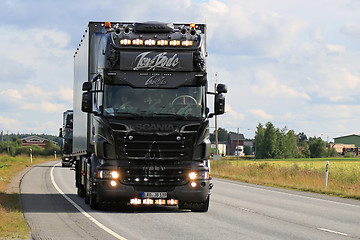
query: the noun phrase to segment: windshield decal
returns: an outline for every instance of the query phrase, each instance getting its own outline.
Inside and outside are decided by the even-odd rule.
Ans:
[[[166,52],[163,52],[153,56],[150,55],[151,52],[145,52],[138,55],[135,60],[135,64],[136,66],[132,69],[135,70],[153,70],[157,69],[168,70],[175,70],[176,68],[179,64],[179,59],[176,53],[171,56]]]
[[[135,51],[137,52],[120,51],[120,70],[133,71],[166,71],[170,72],[181,71],[181,72],[188,71],[193,71],[193,52],[185,52],[163,51],[147,51],[143,52]]]
[[[153,86],[157,87],[162,85],[166,85],[167,83],[167,79],[166,81],[165,77],[155,76],[151,76],[150,78],[146,80],[144,85],[147,86]]]

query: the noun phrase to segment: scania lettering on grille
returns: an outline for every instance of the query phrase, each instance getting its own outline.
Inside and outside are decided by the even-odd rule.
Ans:
[[[180,62],[177,54],[173,54],[171,57],[167,52],[163,52],[153,56],[152,52],[148,52],[140,53],[135,59],[135,66],[132,70],[154,70],[158,69],[165,70],[170,70],[174,71],[179,64]]]
[[[173,124],[135,124],[137,125],[133,126],[137,131],[164,131],[168,132],[176,130]]]

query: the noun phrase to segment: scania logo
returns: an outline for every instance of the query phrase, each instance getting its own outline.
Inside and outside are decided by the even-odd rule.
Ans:
[[[175,128],[173,124],[157,124],[153,123],[155,124],[137,124],[133,126],[137,131],[154,131],[171,132],[175,130]]]

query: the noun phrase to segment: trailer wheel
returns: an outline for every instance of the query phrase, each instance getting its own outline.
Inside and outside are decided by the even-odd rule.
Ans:
[[[196,203],[192,203],[191,211],[194,212],[207,212],[209,207],[209,203],[210,197],[209,195],[208,197],[204,202]]]

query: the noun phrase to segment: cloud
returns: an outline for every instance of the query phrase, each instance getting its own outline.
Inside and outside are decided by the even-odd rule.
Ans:
[[[1,90],[0,93],[0,97],[2,97],[4,101],[8,100],[12,102],[17,101],[21,101],[23,98],[22,94],[16,89],[7,89],[5,90]]]
[[[345,52],[346,50],[346,48],[345,47],[341,45],[327,44],[326,46],[329,53],[332,54],[341,54]]]
[[[270,120],[274,117],[273,116],[265,112],[264,110],[260,109],[249,109],[248,111],[253,115],[257,117],[259,117],[265,120]]]
[[[229,115],[230,115],[231,119],[234,120],[243,120],[244,118],[244,114],[236,112],[229,104],[226,104],[225,110],[226,108],[226,114]]]
[[[261,71],[261,70],[257,72],[256,77],[256,84],[252,87],[252,91],[257,95],[260,95],[264,97],[279,98],[289,97],[290,98],[295,98],[306,100],[311,100],[310,96],[305,92],[296,90],[296,89],[289,86],[281,82],[269,72]]]
[[[226,54],[253,55],[275,55],[287,50],[294,40],[299,31],[305,26],[304,22],[299,19],[284,16],[274,11],[255,10],[251,11],[247,11],[242,4],[234,0],[230,0],[225,3],[217,0],[212,0],[202,4],[203,6],[200,11],[206,20],[209,28],[208,37],[211,48],[218,53]]]
[[[360,24],[358,23],[348,23],[341,27],[341,32],[347,36],[348,37],[356,39],[360,39]]]
[[[36,112],[50,113],[59,112],[63,111],[64,107],[64,103],[56,103],[52,97],[58,93],[56,92],[45,92],[39,87],[29,84],[27,84],[24,88],[18,89],[8,89],[0,91],[0,99],[6,102],[11,103],[11,107],[22,110],[30,110]]]
[[[1,126],[6,129],[9,130],[13,131],[17,129],[16,128],[20,126],[21,124],[21,122],[15,119],[6,117],[0,115],[0,126]]]
[[[53,97],[57,97],[61,100],[65,102],[70,103],[72,104],[73,100],[73,89],[68,87],[60,86],[57,93],[56,93],[52,95],[56,95]]]

